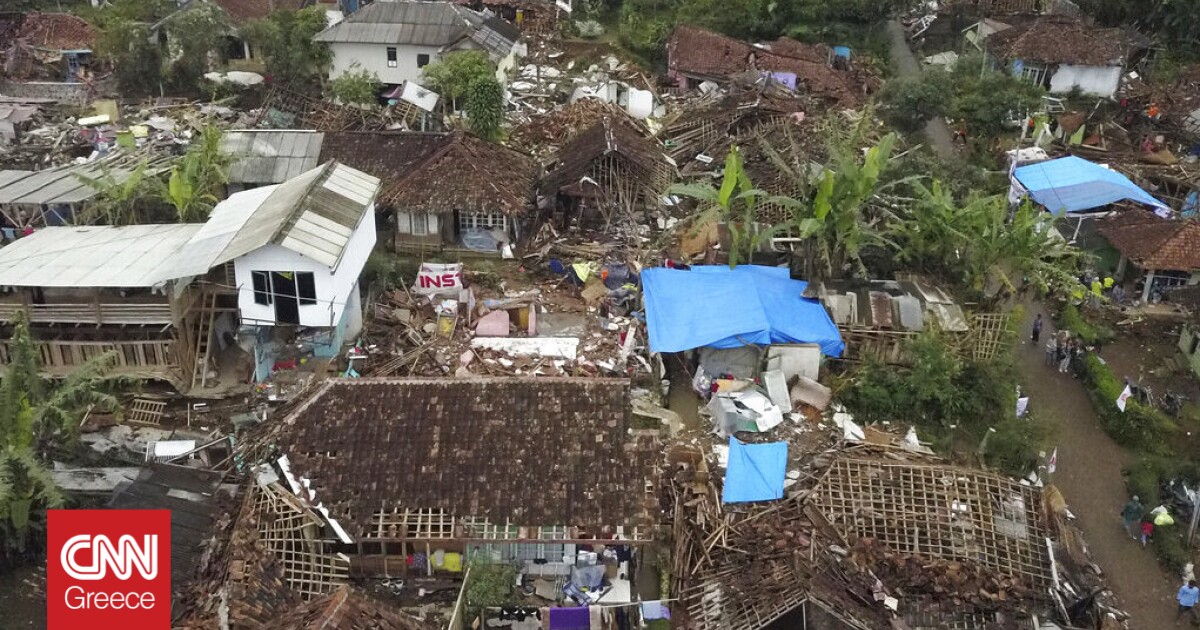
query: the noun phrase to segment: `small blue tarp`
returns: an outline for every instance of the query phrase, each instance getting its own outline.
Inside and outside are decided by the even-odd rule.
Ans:
[[[791,279],[787,268],[741,265],[733,269],[726,266],[695,266],[688,270],[661,268],[646,269],[642,275],[650,349],[655,352],[679,352],[707,346],[720,348],[791,343],[816,343],[827,356],[839,357],[845,348],[836,325],[819,302],[801,297],[807,282]]]
[[[783,498],[783,486],[786,475],[788,444],[784,442],[753,444],[744,444],[731,436],[729,444],[729,457],[722,494],[722,502],[729,503],[776,500]]]
[[[1018,167],[1012,175],[1037,203],[1045,207],[1053,214],[1084,212],[1122,200],[1128,200],[1158,208],[1166,209],[1167,205],[1156,199],[1120,173],[1075,156],[1067,157]]]

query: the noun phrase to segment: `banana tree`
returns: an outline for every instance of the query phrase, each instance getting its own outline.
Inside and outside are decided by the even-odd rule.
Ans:
[[[100,172],[98,177],[91,177],[77,173],[73,174],[78,180],[95,190],[97,195],[81,219],[88,224],[101,217],[108,225],[128,225],[138,223],[138,208],[151,194],[151,187],[147,164],[144,160],[128,171],[115,169],[106,164],[101,164],[99,168]]]
[[[766,226],[758,222],[758,210],[761,204],[771,204],[795,210],[803,205],[800,201],[789,197],[771,195],[753,186],[737,147],[733,146],[726,158],[720,188],[708,183],[676,184],[669,189],[668,193],[693,198],[701,203],[701,212],[695,219],[694,224],[697,228],[715,221],[723,223],[730,232],[729,264],[732,269],[744,260],[749,262],[754,254],[777,233],[783,229],[784,225]]]

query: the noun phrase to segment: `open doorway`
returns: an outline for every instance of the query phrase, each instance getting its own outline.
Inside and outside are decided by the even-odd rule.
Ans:
[[[299,305],[295,273],[271,272],[271,282],[273,291],[275,318],[276,323],[299,325]]]

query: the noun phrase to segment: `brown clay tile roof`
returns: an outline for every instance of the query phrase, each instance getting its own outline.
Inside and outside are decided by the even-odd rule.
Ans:
[[[326,133],[321,151],[321,161],[334,159],[380,178],[383,183],[378,202],[413,212],[446,213],[456,209],[488,212],[497,211],[512,215],[522,214],[532,202],[539,166],[530,155],[463,133],[380,132],[340,132]]]
[[[1102,221],[1098,227],[1098,232],[1112,244],[1119,252],[1144,269],[1183,271],[1200,270],[1200,223],[1190,220],[1166,220],[1142,210],[1128,210],[1115,217]]]
[[[754,45],[696,26],[680,25],[673,31],[667,43],[668,67],[671,72],[700,77],[721,78],[751,70],[795,73],[805,92],[833,100],[842,105],[858,105],[864,100],[868,91],[874,88],[877,81],[863,72],[831,67],[828,63],[830,50],[824,46],[807,44],[788,38],[780,38],[772,42]]]
[[[263,630],[434,630],[439,627],[401,613],[390,605],[372,599],[360,591],[350,586],[342,586],[328,595],[313,600],[286,613],[264,626]]]
[[[1045,16],[1025,26],[1016,26],[991,35],[985,41],[988,51],[1006,60],[1019,59],[1028,62],[1093,66],[1121,65],[1129,46],[1129,40],[1121,29],[1105,29],[1089,26],[1079,19],[1071,16]]]
[[[305,6],[307,0],[214,0],[216,4],[224,10],[231,22],[236,24],[265,18],[275,10],[299,10]]]
[[[645,486],[656,470],[657,448],[651,441],[631,439],[630,386],[626,379],[516,377],[465,379],[339,379],[330,381],[286,419],[276,443],[289,456],[295,476],[310,479],[316,494],[353,537],[361,536],[372,515],[380,509],[443,509],[458,517],[480,517],[530,526],[617,527],[646,523]]]
[[[97,32],[88,22],[76,16],[64,13],[42,13],[34,12],[26,16],[17,35],[17,39],[29,46],[53,50],[72,50],[91,49],[97,38]]]

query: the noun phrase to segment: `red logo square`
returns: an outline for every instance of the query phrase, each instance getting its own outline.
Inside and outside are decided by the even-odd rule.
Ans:
[[[87,628],[93,630],[168,630],[170,626],[171,591],[170,578],[170,510],[48,510],[47,588],[48,630]]]

